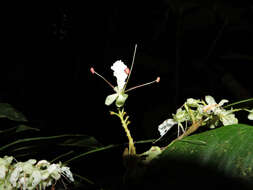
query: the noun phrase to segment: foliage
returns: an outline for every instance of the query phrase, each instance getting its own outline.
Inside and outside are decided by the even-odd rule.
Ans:
[[[73,160],[81,154],[80,151],[87,151],[95,149],[102,146],[94,137],[80,134],[64,134],[49,136],[39,136],[40,130],[30,126],[25,116],[9,104],[5,103],[0,103],[0,118],[7,119],[7,125],[1,127],[0,136],[1,145],[0,150],[0,155],[5,155],[0,160],[0,189],[12,190],[13,189],[35,189],[40,188],[44,189],[50,186],[53,188],[58,180],[62,181],[61,176],[67,179],[68,183],[74,181],[70,168],[65,165]],[[76,174],[76,177],[87,183],[91,183],[91,181],[84,177]],[[51,159],[51,161],[41,160],[41,157]],[[29,159],[24,162],[15,160],[18,159]],[[31,156],[39,159],[38,163],[35,159],[30,159]],[[64,164],[59,161],[60,159],[64,161],[70,160]],[[54,161],[58,161],[59,163],[55,164]],[[11,156],[5,156],[7,155],[13,155]]]
[[[128,128],[129,122],[129,118],[126,114],[123,107],[128,96],[124,93],[130,90],[125,90],[128,81],[133,67],[133,61],[130,71],[122,61],[118,61],[110,68],[114,71],[114,75],[117,79],[118,86],[114,87],[103,77],[97,73],[91,68],[92,74],[96,74],[104,80],[113,88],[116,93],[111,95],[107,96],[105,104],[109,106],[115,101],[119,113],[111,111],[110,114],[118,116],[129,140],[129,148],[125,149],[123,156],[127,170],[126,179],[131,185],[131,180],[136,182],[144,180],[141,186],[152,190],[155,187],[144,184],[143,183],[151,184],[146,180],[146,175],[151,175],[151,179],[159,177],[164,174],[155,173],[152,177],[152,169],[159,169],[165,166],[165,174],[170,174],[168,165],[174,165],[173,161],[178,159],[180,163],[185,161],[209,168],[230,177],[242,178],[247,181],[252,181],[253,171],[253,158],[251,153],[251,149],[247,149],[248,146],[252,147],[252,126],[238,124],[238,120],[234,112],[243,111],[248,112],[248,119],[252,120],[252,116],[253,110],[247,107],[237,108],[233,108],[233,106],[243,103],[252,101],[253,99],[244,100],[224,106],[229,101],[223,98],[218,104],[213,97],[209,95],[205,96],[205,100],[191,98],[187,99],[185,103],[180,107],[172,117],[166,120],[158,126],[161,137],[155,142],[159,141],[173,126],[178,126],[178,137],[172,141],[169,145],[165,147],[153,146],[147,151],[138,155]],[[199,128],[204,126],[212,130],[195,135],[193,135]],[[154,82],[160,82],[159,76]],[[173,183],[173,180],[167,179],[169,182]],[[131,90],[136,88],[129,88]]]
[[[167,181],[160,181],[160,184],[173,187],[174,182],[187,177],[189,181],[194,181],[195,178],[201,177],[214,179],[212,183],[216,185],[234,182],[230,184],[241,184],[240,189],[252,187],[253,171],[252,140],[253,130],[253,126],[242,124],[238,124],[238,120],[233,113],[239,111],[245,111],[249,112],[248,118],[251,120],[252,110],[247,108],[238,108],[234,109],[231,107],[239,104],[252,101],[252,99],[244,100],[223,106],[228,100],[222,100],[217,104],[211,96],[206,96],[205,101],[189,98],[182,107],[178,109],[171,119],[164,121],[158,128],[162,137],[175,125],[182,127],[183,133],[165,147],[152,146],[148,151],[137,155],[136,166],[127,176],[129,184],[133,183],[135,185],[140,184],[150,189],[154,188],[147,179],[150,178],[157,181],[157,178],[165,178]],[[212,129],[198,134],[193,134],[198,129],[203,126],[207,126]],[[192,124],[187,128],[187,122]],[[192,172],[195,177],[189,176]],[[225,178],[223,182],[218,180]],[[218,187],[210,186],[210,189]],[[186,185],[188,189],[191,186]],[[233,185],[225,187],[233,187]],[[197,169],[194,171],[194,166]],[[227,111],[225,108],[229,108]]]
[[[169,145],[163,152],[159,157],[159,159],[166,159],[166,157],[183,159],[203,165],[211,166],[212,168],[225,173],[227,175],[234,177],[239,177],[249,179],[247,180],[252,181],[253,177],[253,154],[252,156],[253,148],[253,126],[242,124],[236,124],[222,127],[214,130],[211,130],[201,133],[187,137],[182,140],[177,141]]]
[[[242,124],[234,124],[192,135],[179,140],[175,141],[165,148],[163,149],[159,149],[160,154],[147,164],[143,165],[138,165],[128,174],[127,179],[128,183],[136,187],[138,185],[146,189],[160,188],[165,186],[178,188],[181,189],[194,187],[194,189],[203,189],[203,184],[208,184],[204,189],[221,189],[228,188],[251,189],[253,184],[252,182],[253,176],[253,154],[252,156],[253,148],[253,126]],[[157,181],[154,186],[153,181]]]

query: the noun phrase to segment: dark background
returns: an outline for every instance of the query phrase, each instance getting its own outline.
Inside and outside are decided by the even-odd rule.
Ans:
[[[114,92],[104,81],[90,73],[90,67],[94,67],[96,71],[108,79],[111,83],[116,84],[116,80],[110,67],[116,60],[123,60],[130,68],[135,44],[138,44],[134,68],[128,86],[130,87],[154,80],[158,76],[162,77],[160,83],[138,89],[129,93],[125,108],[132,122],[129,126],[134,140],[150,139],[159,137],[157,126],[175,112],[177,108],[183,104],[187,98],[202,98],[206,95],[212,95],[218,101],[224,98],[232,102],[252,97],[253,89],[252,83],[253,43],[253,6],[251,1],[209,1],[205,0],[171,1],[167,0],[161,1],[128,0],[130,1],[84,1],[80,3],[64,3],[60,1],[51,3],[16,3],[2,6],[1,41],[0,100],[11,104],[26,115],[31,126],[40,128],[43,135],[50,135],[68,133],[78,133],[91,135],[104,145],[125,143],[127,139],[121,126],[119,119],[110,115],[109,110],[116,111],[115,105],[108,107],[104,105],[105,97]],[[121,147],[114,152],[92,155],[83,162],[84,174],[93,179],[99,178],[109,186],[118,186],[108,181],[107,176],[117,179],[125,171],[122,164]],[[239,122],[251,124],[243,114]],[[79,164],[70,166],[74,169],[83,171]],[[137,146],[137,152],[142,152],[147,149],[140,150]],[[105,162],[109,157],[111,162]]]
[[[113,93],[109,86],[96,76],[92,75],[89,70],[91,66],[115,85],[116,81],[112,74],[111,65],[117,60],[122,60],[130,67],[135,44],[138,46],[134,68],[128,87],[154,80],[158,76],[162,77],[160,83],[130,92],[125,109],[129,115],[132,122],[130,126],[134,139],[138,140],[159,137],[157,126],[171,115],[188,97],[201,98],[208,94],[214,96],[218,101],[222,98],[228,99],[232,102],[252,97],[252,72],[251,67],[253,60],[252,52],[253,36],[253,7],[249,2],[213,1],[123,1],[70,3],[18,4],[3,6],[2,38],[0,80],[1,78],[0,95],[1,101],[10,103],[25,114],[33,126],[43,129],[47,134],[72,133],[83,133],[94,136],[103,144],[127,142],[118,119],[109,115],[109,110],[116,110],[115,106],[108,107],[103,104],[107,95]]]

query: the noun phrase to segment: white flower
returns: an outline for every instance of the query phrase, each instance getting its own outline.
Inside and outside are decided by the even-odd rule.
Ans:
[[[23,187],[21,188],[26,190],[28,185],[28,178],[23,176],[22,178],[21,176],[18,182],[17,188]]]
[[[158,129],[160,133],[160,136],[163,136],[176,124],[178,123],[173,119],[168,119],[166,120],[161,124],[158,126]]]
[[[224,104],[228,102],[229,101],[224,99],[222,100],[217,104],[213,97],[211,96],[207,96],[206,95],[205,100],[207,104],[207,105],[203,107],[202,111],[209,114],[212,112],[215,114],[218,114],[216,113],[220,112],[220,107]]]
[[[191,107],[199,107],[199,104],[201,101],[197,99],[189,98],[188,98],[186,102],[187,105]]]
[[[126,71],[127,67],[121,60],[119,60],[115,62],[111,67],[111,68],[114,72],[113,75],[117,78],[117,82],[118,88],[120,91],[123,90],[126,82],[124,81],[126,80],[128,75]]]
[[[47,169],[48,172],[51,176],[53,178],[56,180],[58,180],[60,177],[60,168],[59,164],[51,164]]]
[[[0,178],[1,180],[5,178],[7,170],[6,166],[2,165],[0,165]]]
[[[3,157],[5,158],[0,158],[0,180],[5,178],[6,176],[6,174],[8,170],[8,168],[11,163],[13,159],[13,157],[5,156]]]
[[[69,167],[63,166],[61,169],[61,174],[67,177],[70,181],[74,182],[74,179]]]
[[[222,105],[228,102],[228,100],[223,99],[217,104],[214,99],[214,98],[210,96],[206,96],[205,99],[208,105],[204,106],[202,110],[205,113],[209,114],[213,113],[214,115],[218,116],[219,120],[223,123],[224,126],[229,125],[236,124],[238,123],[238,119],[235,116],[231,110],[226,110],[222,108]]]
[[[115,87],[114,90],[116,93],[110,95],[106,97],[105,104],[107,105],[111,105],[116,99],[116,105],[117,107],[121,107],[123,106],[125,102],[128,97],[128,95],[124,93],[126,81],[125,80],[127,79],[129,70],[128,69],[126,65],[121,61],[119,60],[120,61],[116,61],[111,68],[114,72],[114,75],[117,79],[117,85],[119,85]]]
[[[31,176],[33,180],[32,183],[32,187],[34,188],[41,182],[42,178],[41,174],[39,170],[35,170],[33,171]]]
[[[181,123],[190,119],[189,115],[186,110],[184,110],[180,108],[178,109],[177,110],[176,114],[173,114],[174,121],[179,122],[177,123]]]
[[[18,165],[20,164],[17,164],[16,167],[11,174],[9,181],[10,181],[10,183],[14,186],[12,187],[16,187],[16,183],[19,177],[19,176],[23,169],[21,169],[23,168]]]
[[[251,120],[253,120],[253,109],[250,111],[249,112],[248,119]]]
[[[234,116],[236,115],[234,114],[229,111],[227,111],[223,110],[220,114],[218,114],[220,120],[223,124],[224,126],[229,125],[236,124],[238,123],[238,119]]]
[[[39,160],[41,161],[37,162],[36,167],[40,168],[41,167],[46,167],[50,165],[50,163],[46,160]]]

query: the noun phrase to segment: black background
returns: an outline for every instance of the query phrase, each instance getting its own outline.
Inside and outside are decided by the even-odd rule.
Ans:
[[[149,138],[158,135],[156,127],[160,122],[168,118],[188,97],[201,98],[208,94],[213,96],[219,101],[222,97],[234,101],[250,97],[252,93],[251,77],[252,51],[252,5],[246,2],[239,5],[231,2],[169,2],[163,1],[147,2],[140,1],[110,2],[94,3],[65,3],[23,4],[7,5],[3,13],[2,36],[1,82],[0,95],[2,102],[9,102],[25,113],[30,120],[41,127],[50,128],[50,132],[73,132],[88,133],[106,142],[116,142],[124,140],[120,137],[122,133],[120,126],[115,129],[118,123],[108,114],[110,110],[115,110],[115,106],[107,107],[104,104],[105,97],[113,92],[107,84],[89,72],[91,66],[113,83],[117,82],[112,75],[111,65],[117,60],[122,60],[130,67],[135,44],[139,44],[133,71],[128,87],[154,80],[157,76],[161,76],[161,82],[157,85],[150,86],[130,92],[126,105],[126,109],[132,121],[133,134],[138,138]]]
[[[253,6],[249,2],[213,1],[135,1],[85,1],[81,3],[65,3],[61,2],[28,4],[19,3],[3,6],[2,19],[0,84],[0,100],[11,104],[26,115],[32,126],[40,128],[47,135],[70,133],[79,133],[91,135],[104,144],[114,144],[128,142],[118,119],[109,114],[109,110],[116,111],[115,105],[108,107],[104,105],[106,96],[113,93],[109,86],[98,77],[90,73],[90,67],[94,67],[96,71],[108,79],[111,83],[117,84],[110,67],[116,60],[123,60],[130,68],[135,44],[138,44],[134,68],[128,86],[130,87],[154,80],[158,76],[162,77],[160,83],[138,89],[129,93],[125,108],[132,122],[129,127],[135,140],[158,138],[157,126],[164,120],[170,117],[187,98],[202,98],[206,95],[212,95],[218,101],[224,98],[232,102],[252,97],[253,90],[252,83]],[[250,122],[241,118],[241,122]]]

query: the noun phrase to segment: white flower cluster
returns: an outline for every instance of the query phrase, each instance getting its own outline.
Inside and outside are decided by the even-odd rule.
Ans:
[[[232,110],[234,109],[227,110],[223,108],[223,104],[227,103],[229,101],[224,99],[217,103],[216,102],[212,96],[206,96],[205,101],[203,100],[195,99],[191,98],[187,99],[187,100],[182,107],[177,110],[176,114],[173,114],[173,118],[168,119],[158,126],[158,129],[162,138],[173,126],[177,125],[178,127],[178,136],[180,127],[183,132],[185,131],[185,130],[182,124],[184,121],[186,124],[186,129],[187,127],[187,122],[192,123],[198,121],[202,121],[200,125],[207,125],[207,123],[210,128],[214,128],[219,125],[220,121],[224,126],[228,125],[237,124],[238,120],[235,116],[234,112],[240,110]]]
[[[38,162],[34,159],[31,159],[25,162],[19,162],[13,163],[14,158],[10,156],[4,156],[4,158],[0,158],[0,190],[13,190],[17,189],[28,190],[41,189],[45,190],[48,187],[56,184],[56,183],[62,176],[69,180],[69,181],[74,182],[73,176],[71,172],[69,167],[64,166],[60,163],[56,164],[50,164],[47,160],[42,160]]]

